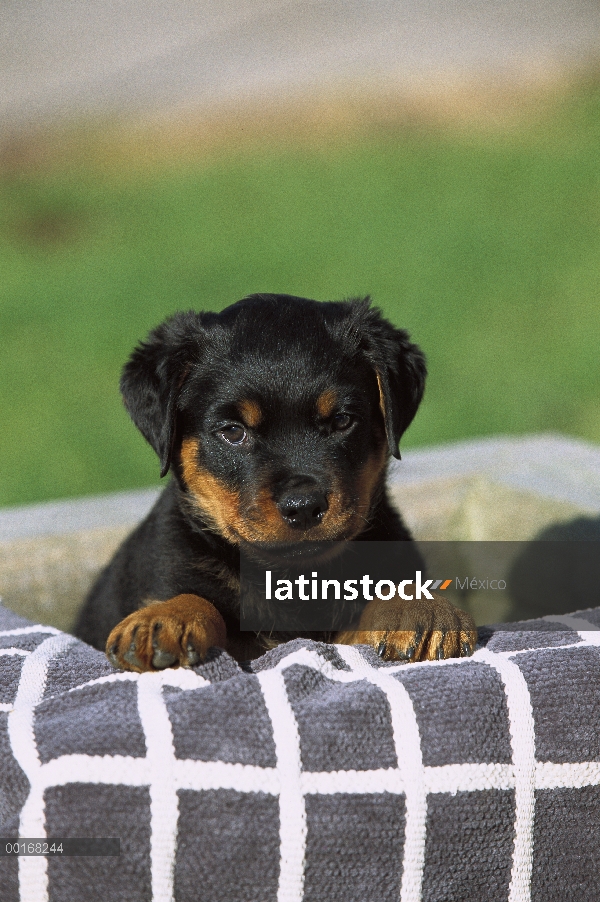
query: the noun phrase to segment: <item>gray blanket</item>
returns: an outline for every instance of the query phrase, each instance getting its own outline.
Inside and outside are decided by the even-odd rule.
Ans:
[[[267,653],[247,673],[222,651],[198,668],[140,675],[115,671],[102,654],[50,627],[32,626],[0,606],[0,836],[28,838],[118,837],[119,857],[0,856],[1,902],[147,902],[301,902],[471,902],[598,900],[600,842],[600,608],[562,619],[485,631],[474,658],[408,665],[382,664],[371,650],[297,640]]]

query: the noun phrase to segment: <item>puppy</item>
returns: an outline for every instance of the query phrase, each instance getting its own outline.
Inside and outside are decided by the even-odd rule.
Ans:
[[[367,299],[325,303],[285,295],[260,294],[249,297],[217,313],[178,313],[156,328],[133,353],[122,374],[121,388],[127,412],[160,459],[161,477],[171,471],[172,479],[145,520],[130,535],[94,585],[81,612],[76,635],[106,652],[114,666],[138,672],[199,663],[211,646],[225,647],[240,661],[253,658],[291,634],[253,634],[240,631],[240,545],[257,551],[297,548],[300,554],[324,542],[375,541],[410,541],[410,534],[386,495],[386,470],[390,455],[399,457],[398,442],[414,417],[423,394],[426,372],[424,356],[405,331],[394,328]],[[341,633],[307,633],[308,638],[352,644],[369,643],[387,660],[421,660],[472,654],[476,636],[473,620],[438,595],[431,600],[370,602],[350,628]]]

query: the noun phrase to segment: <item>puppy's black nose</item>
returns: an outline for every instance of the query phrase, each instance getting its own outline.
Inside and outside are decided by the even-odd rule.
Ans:
[[[301,530],[307,530],[319,524],[328,508],[328,504],[325,494],[318,490],[296,489],[287,493],[276,505],[286,523],[293,528]]]

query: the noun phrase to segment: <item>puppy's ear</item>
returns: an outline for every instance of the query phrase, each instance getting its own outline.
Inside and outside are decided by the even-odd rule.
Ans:
[[[177,403],[187,376],[199,357],[203,334],[200,315],[191,312],[176,314],[151,332],[146,340],[135,349],[123,370],[120,386],[125,406],[133,421],[159,457],[161,469],[160,476],[164,477],[169,470],[175,435]]]
[[[370,297],[363,300],[351,302],[353,313],[351,317],[358,345],[374,370],[379,388],[380,404],[384,419],[387,440],[390,452],[396,458],[400,459],[399,444],[400,438],[413,420],[423,396],[427,373],[425,356],[418,346],[410,342],[409,335],[405,330],[398,329],[382,316],[379,310],[370,306]]]

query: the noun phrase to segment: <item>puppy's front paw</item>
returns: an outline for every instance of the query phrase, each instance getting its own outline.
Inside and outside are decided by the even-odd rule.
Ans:
[[[225,647],[226,642],[226,628],[222,617],[215,607],[207,600],[195,595],[186,594],[177,596],[167,601],[152,603],[130,614],[111,631],[106,644],[107,657],[114,667],[140,672],[160,670],[173,666],[193,666],[203,660],[209,648],[215,646]]]
[[[409,662],[471,656],[475,647],[477,636],[474,620],[468,614],[454,607],[447,599],[435,594],[431,600],[404,601],[396,597],[387,601],[372,601],[365,607],[356,630],[341,632],[334,640],[341,644],[365,644],[373,646],[382,660]]]

